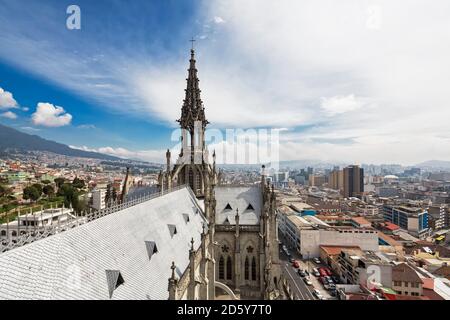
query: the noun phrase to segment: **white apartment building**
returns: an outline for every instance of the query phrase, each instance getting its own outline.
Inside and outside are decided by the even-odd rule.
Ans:
[[[105,198],[106,192],[106,190],[104,189],[97,189],[92,191],[92,208],[98,211],[106,208]]]
[[[284,235],[289,246],[296,249],[298,253],[305,257],[320,257],[320,245],[347,246],[359,246],[364,251],[379,251],[378,233],[376,230],[359,228],[339,227],[334,227],[330,226],[314,216],[308,216],[300,217],[296,215],[290,215],[281,220],[280,223],[285,223],[285,226],[280,226],[280,232],[284,231]]]

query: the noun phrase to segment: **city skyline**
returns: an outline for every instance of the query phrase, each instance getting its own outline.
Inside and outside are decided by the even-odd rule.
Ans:
[[[202,93],[207,115],[214,128],[280,128],[280,160],[316,159],[329,162],[340,161],[351,163],[399,163],[411,166],[423,161],[449,159],[450,139],[446,125],[448,93],[444,87],[449,68],[447,58],[449,48],[443,45],[450,36],[447,19],[444,14],[449,5],[442,0],[430,8],[422,1],[389,3],[384,1],[362,3],[351,0],[345,4],[315,3],[304,1],[275,6],[270,3],[258,3],[258,10],[253,10],[255,3],[185,1],[173,3],[159,2],[131,4],[119,1],[90,3],[81,1],[81,30],[68,30],[65,24],[67,3],[52,1],[27,4],[26,8],[11,1],[2,1],[0,26],[4,31],[0,36],[4,44],[0,49],[1,123],[69,145],[123,157],[162,162],[182,104],[190,37],[195,37]],[[402,5],[408,7],[408,16],[403,15]],[[423,50],[424,46],[439,50]]]

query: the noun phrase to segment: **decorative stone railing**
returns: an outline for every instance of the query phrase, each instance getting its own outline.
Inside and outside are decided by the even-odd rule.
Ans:
[[[77,216],[65,222],[42,227],[36,227],[28,231],[24,234],[18,235],[12,239],[8,237],[0,240],[0,253],[16,248],[59,233],[64,232],[78,226],[126,209],[143,203],[170,193],[186,188],[188,189],[191,195],[193,195],[193,193],[187,185],[181,185],[168,190],[160,191],[148,194],[136,198],[130,197],[125,203],[115,204],[113,206],[97,211],[90,212],[83,216]],[[23,226],[21,230],[23,231]]]
[[[236,226],[234,225],[216,225],[215,227],[215,231],[218,232],[235,232],[236,228]],[[240,232],[259,232],[260,230],[260,226],[258,225],[240,225],[239,228]]]

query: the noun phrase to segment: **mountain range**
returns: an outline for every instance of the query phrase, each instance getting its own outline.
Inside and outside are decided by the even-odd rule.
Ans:
[[[0,124],[0,151],[6,152],[9,150],[16,150],[24,152],[31,151],[42,151],[51,152],[56,154],[74,157],[91,158],[95,159],[117,161],[122,159],[112,156],[94,152],[79,150],[71,148],[67,145],[44,139],[36,135],[31,135]]]

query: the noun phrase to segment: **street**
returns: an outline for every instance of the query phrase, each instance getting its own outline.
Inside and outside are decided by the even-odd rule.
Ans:
[[[301,300],[317,300],[313,293],[313,289],[319,290],[321,294],[325,300],[333,300],[337,298],[331,296],[329,292],[325,290],[323,286],[319,281],[319,279],[312,274],[312,269],[321,267],[326,265],[320,264],[315,264],[314,262],[302,259],[293,248],[288,248],[292,258],[299,262],[300,268],[298,269],[294,268],[290,262],[288,257],[281,248],[282,246],[280,244],[279,256],[283,266],[282,268],[285,277],[288,281],[292,289]],[[312,281],[312,286],[308,286],[304,281],[302,277],[299,276],[298,271],[299,269],[303,270],[307,270],[309,274],[308,278]],[[282,237],[279,238],[282,240]]]
[[[286,278],[290,283],[292,289],[301,300],[316,300],[312,292],[312,288],[305,283],[302,277],[298,275],[297,271],[288,260],[288,258],[284,252],[280,252],[280,259],[283,264],[283,273]]]

